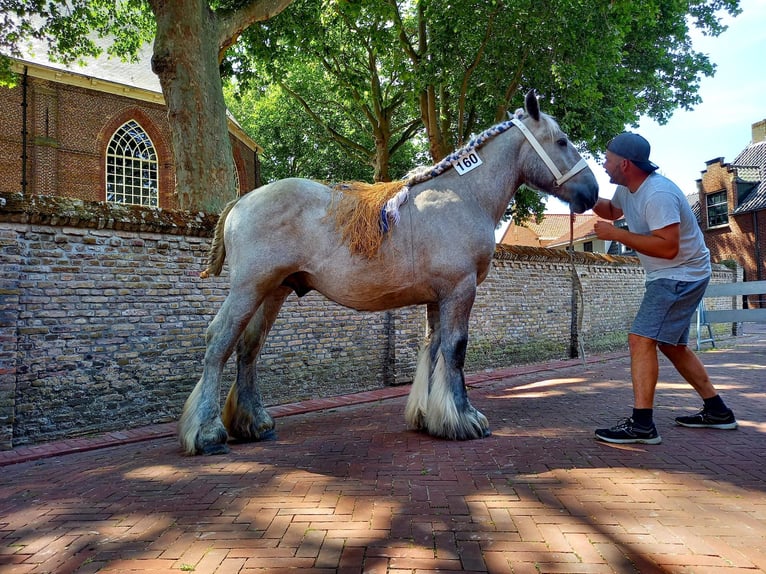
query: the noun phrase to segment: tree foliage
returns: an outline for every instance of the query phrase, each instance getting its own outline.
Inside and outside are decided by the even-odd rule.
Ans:
[[[694,27],[712,36],[721,33],[720,12],[739,13],[739,0],[389,0],[296,0],[289,10],[274,18],[291,0],[176,0],[170,3],[159,0],[72,0],[48,3],[37,0],[0,0],[3,21],[0,46],[7,54],[26,35],[49,39],[56,55],[68,60],[94,55],[93,35],[111,37],[110,53],[130,56],[142,42],[154,35],[153,70],[158,74],[169,109],[180,194],[189,207],[215,208],[210,196],[225,196],[233,186],[233,165],[227,137],[221,70],[264,93],[278,85],[280,98],[289,93],[318,130],[310,134],[314,145],[334,141],[343,154],[373,168],[373,179],[390,179],[392,158],[416,153],[418,133],[423,135],[434,162],[521,104],[523,92],[534,87],[542,97],[544,110],[555,116],[581,149],[599,154],[610,137],[646,114],[663,124],[677,108],[689,109],[699,102],[699,81],[715,71],[708,57],[693,50],[689,31]],[[260,139],[266,149],[282,144]]]
[[[628,0],[425,0],[296,0],[289,10],[265,24],[250,29],[238,47],[228,70],[247,85],[278,84],[299,103],[303,111],[336,143],[352,155],[376,166],[375,179],[385,179],[386,152],[404,137],[417,135],[410,120],[416,118],[432,161],[436,162],[467,141],[470,136],[501,120],[522,103],[522,94],[532,87],[542,96],[544,110],[555,116],[582,150],[598,155],[611,137],[646,114],[662,123],[679,107],[687,109],[698,103],[699,80],[715,71],[707,56],[694,51],[689,37],[692,26],[714,36],[721,32],[720,10],[737,14],[738,0],[651,0],[639,3]],[[528,190],[521,190],[512,213],[515,218],[542,209],[542,202]],[[398,126],[397,140],[381,128]]]
[[[309,118],[324,131],[326,137],[352,157],[373,168],[373,179],[378,182],[391,180],[390,166],[392,158],[408,143],[421,127],[412,107],[411,95],[404,74],[408,71],[399,64],[389,11],[359,10],[352,4],[319,0],[305,0],[293,5],[290,10],[265,25],[250,28],[243,36],[242,41],[232,54],[231,71],[246,87],[266,83],[278,85],[284,94],[290,95]]]
[[[322,122],[316,122],[294,97],[285,92],[277,83],[256,89],[244,90],[233,81],[224,90],[228,107],[248,134],[259,142],[268,142],[261,156],[262,180],[268,182],[288,177],[303,177],[330,182],[352,181],[368,181],[372,179],[373,168],[366,156],[352,153],[333,137],[333,132],[343,132],[345,138],[372,149],[371,138],[352,121],[348,119],[348,111],[331,106],[322,112]],[[394,178],[399,178],[411,169],[417,155],[414,142],[408,142],[390,158],[389,170]],[[325,93],[322,99],[331,100],[331,94]],[[314,92],[316,96],[323,85],[317,85]],[[333,127],[331,131],[325,127],[325,123]]]
[[[396,21],[402,50],[411,63],[423,121],[435,160],[464,142],[474,131],[504,118],[506,113],[521,104],[522,94],[533,87],[544,98],[544,109],[558,119],[575,141],[584,142],[586,149],[599,153],[614,134],[633,124],[644,114],[664,123],[676,107],[689,108],[698,102],[699,79],[714,72],[708,57],[693,50],[689,34],[691,25],[713,35],[723,30],[715,14],[722,9],[737,13],[737,0],[649,0],[641,3],[628,0],[478,0],[430,0],[416,3],[396,2]]]

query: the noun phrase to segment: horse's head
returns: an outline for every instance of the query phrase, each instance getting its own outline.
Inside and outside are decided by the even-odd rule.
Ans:
[[[524,183],[531,188],[551,194],[569,203],[574,212],[581,213],[593,207],[598,199],[598,185],[594,175],[583,159],[553,118],[540,112],[538,101],[532,90],[525,96],[525,110],[518,110],[511,121],[520,129],[527,141],[527,149],[522,148],[521,159]]]

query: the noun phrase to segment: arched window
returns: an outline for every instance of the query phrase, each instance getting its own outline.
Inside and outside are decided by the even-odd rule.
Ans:
[[[117,129],[108,144],[106,156],[106,201],[111,202],[157,207],[159,196],[159,183],[157,154],[154,145],[146,132],[136,121],[130,120]]]
[[[234,171],[235,185],[236,197],[240,197],[241,195],[241,187],[239,175],[239,171],[237,168],[236,162],[235,161]]]

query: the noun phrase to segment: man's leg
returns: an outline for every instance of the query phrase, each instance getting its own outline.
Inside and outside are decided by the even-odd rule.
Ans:
[[[704,404],[703,409],[694,415],[677,417],[675,422],[682,426],[697,428],[736,429],[738,424],[733,413],[725,404],[710,380],[704,365],[696,354],[687,345],[659,345],[660,350],[665,354],[685,380],[694,388],[703,400]]]
[[[613,427],[595,430],[595,437],[599,440],[612,443],[634,443],[657,444],[661,443],[661,439],[653,422],[653,404],[659,369],[657,353],[657,345],[654,340],[630,333],[629,338],[629,344],[631,355],[631,375],[634,394],[634,402],[633,415]]]
[[[711,382],[704,366],[696,354],[687,345],[672,345],[660,344],[659,347],[663,353],[671,362],[681,375],[698,393],[702,399],[708,399],[718,394]]]
[[[657,342],[651,339],[631,333],[628,338],[631,357],[631,373],[634,395],[634,407],[638,409],[652,409],[659,371],[659,363],[657,355]]]

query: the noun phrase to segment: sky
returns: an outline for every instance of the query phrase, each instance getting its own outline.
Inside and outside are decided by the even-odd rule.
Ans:
[[[708,160],[723,157],[725,162],[731,162],[751,141],[751,125],[766,118],[766,0],[741,0],[742,13],[733,18],[727,15],[722,20],[729,28],[716,38],[706,37],[699,33],[692,36],[695,50],[705,53],[716,66],[715,76],[701,79],[699,92],[702,102],[691,111],[677,110],[666,124],[661,126],[649,118],[642,118],[638,127],[627,127],[643,136],[651,143],[651,160],[660,166],[660,173],[674,181],[686,195],[698,192],[696,184]],[[600,185],[600,196],[610,198],[616,187],[610,183],[601,165],[593,161],[588,161]],[[568,206],[557,200],[547,201],[546,211],[550,213],[568,213]]]

